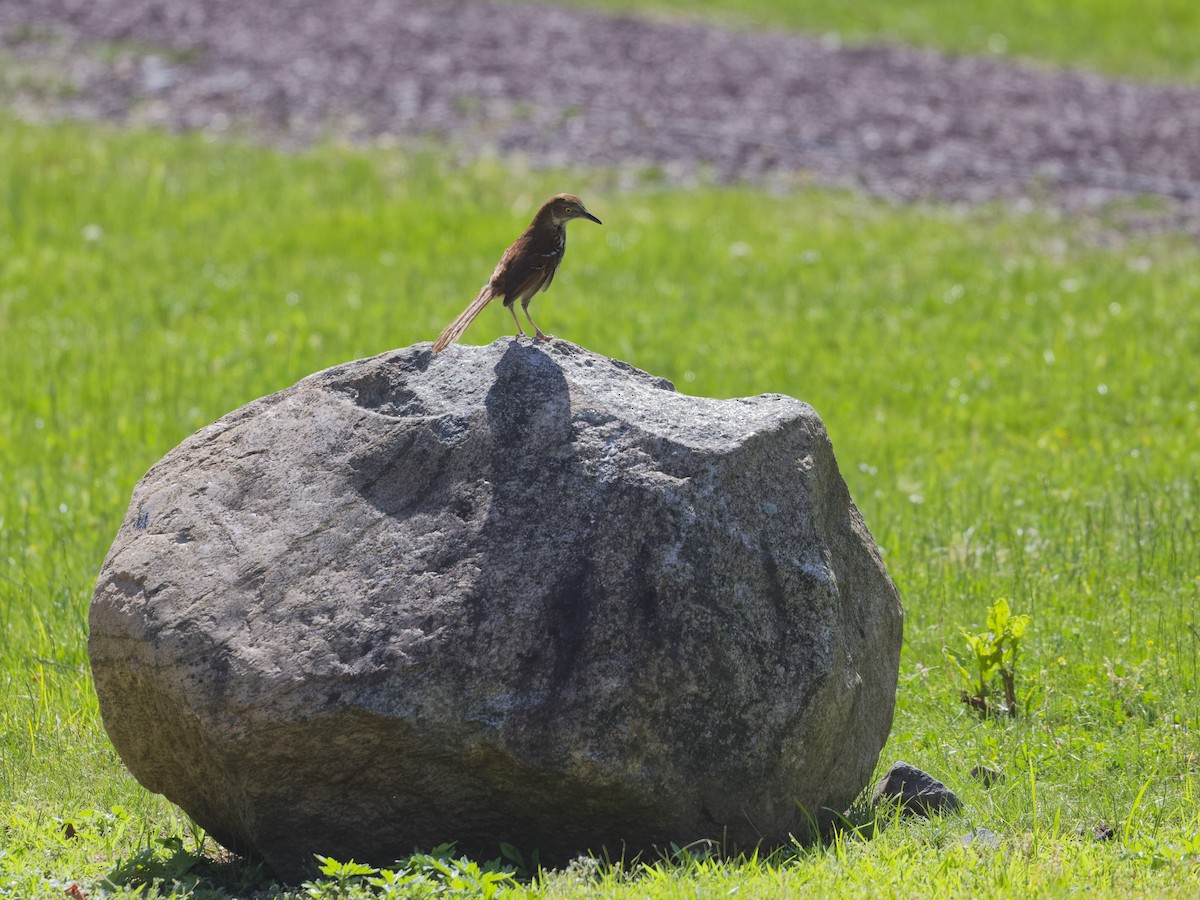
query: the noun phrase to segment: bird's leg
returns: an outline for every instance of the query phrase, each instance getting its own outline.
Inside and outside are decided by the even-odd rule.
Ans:
[[[527,336],[522,327],[515,310],[515,305],[509,305],[508,307],[514,319],[518,330],[518,338],[525,337]]]
[[[531,298],[526,298],[522,303],[522,309],[530,323],[535,330],[537,339],[543,341],[549,341],[554,337],[541,331],[532,318],[528,310],[529,303]]]

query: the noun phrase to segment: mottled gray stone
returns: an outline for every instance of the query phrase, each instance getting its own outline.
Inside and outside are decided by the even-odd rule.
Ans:
[[[505,340],[431,356],[426,344],[335,367],[239,409],[184,441],[143,477],[99,578],[91,609],[89,650],[105,725],[121,757],[144,786],[167,795],[228,848],[261,856],[286,881],[309,874],[313,852],[380,863],[444,841],[490,858],[504,839],[551,862],[604,848],[614,857],[709,837],[735,847],[783,841],[850,803],[866,784],[891,725],[901,639],[901,603],[839,472],[824,427],[810,406],[780,395],[718,401],[681,395],[666,381],[559,340],[544,346]]]

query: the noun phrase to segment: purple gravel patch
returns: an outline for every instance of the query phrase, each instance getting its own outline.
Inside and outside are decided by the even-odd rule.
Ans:
[[[957,57],[889,45],[847,49],[810,37],[610,16],[572,9],[491,2],[387,0],[0,0],[0,48],[12,64],[48,68],[65,90],[0,89],[0,103],[45,114],[158,124],[179,129],[249,127],[280,141],[311,141],[333,134],[354,138],[433,136],[460,144],[522,154],[539,165],[651,165],[677,179],[707,172],[719,180],[759,181],[801,173],[824,183],[855,186],[886,197],[976,201],[1033,196],[1076,208],[1149,193],[1173,199],[1172,214],[1200,221],[1200,89],[1104,79],[1086,73],[1047,71],[985,58]]]

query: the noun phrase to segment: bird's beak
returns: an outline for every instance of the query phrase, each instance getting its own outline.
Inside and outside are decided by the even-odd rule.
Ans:
[[[602,224],[601,220],[585,210],[580,210],[580,215],[585,218],[589,219],[597,224]]]

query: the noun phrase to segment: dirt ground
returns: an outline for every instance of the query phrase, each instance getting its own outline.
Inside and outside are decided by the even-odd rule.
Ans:
[[[789,183],[799,177],[901,199],[932,197],[961,201],[1033,197],[1072,211],[1149,193],[1164,199],[1152,211],[1137,203],[1126,214],[1200,232],[1200,89],[1146,84],[891,46],[843,48],[833,40],[596,14],[547,6],[449,0],[0,0],[0,103],[27,117],[65,116],[216,130],[245,129],[288,144],[329,137],[410,139],[431,135],[462,148],[521,154],[536,164],[645,167],[670,180],[701,178]]]

